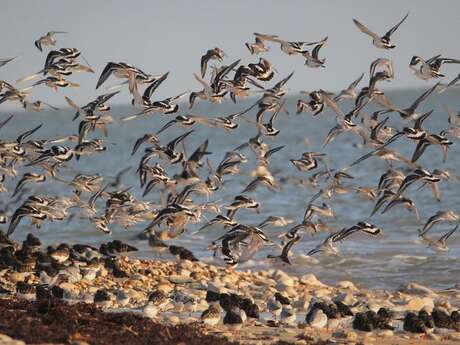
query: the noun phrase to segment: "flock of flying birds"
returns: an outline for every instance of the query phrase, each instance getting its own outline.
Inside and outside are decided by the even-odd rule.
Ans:
[[[141,223],[151,246],[158,249],[168,247],[162,240],[176,238],[185,232],[188,224],[198,224],[196,234],[211,226],[226,228],[226,233],[213,241],[209,248],[230,266],[249,260],[264,246],[277,244],[265,234],[266,227],[285,227],[281,254],[268,256],[290,264],[291,251],[305,233],[315,233],[328,228],[323,219],[336,215],[325,201],[350,190],[343,182],[353,178],[349,171],[365,159],[376,157],[389,162],[389,168],[381,174],[377,188],[358,187],[354,191],[375,203],[371,216],[378,212],[384,213],[395,207],[404,207],[419,217],[415,202],[404,194],[412,185],[420,187],[431,186],[436,200],[440,200],[439,183],[453,177],[445,170],[423,168],[416,163],[429,146],[439,146],[446,161],[449,147],[460,137],[460,115],[447,108],[449,122],[446,129],[438,134],[430,132],[423,123],[434,111],[420,112],[418,107],[436,91],[440,93],[455,86],[460,76],[448,83],[437,83],[427,89],[407,109],[394,106],[378,85],[394,78],[393,62],[386,58],[379,58],[370,65],[368,84],[359,89],[364,73],[338,94],[322,90],[305,92],[305,97],[297,101],[297,113],[307,112],[317,116],[328,109],[335,114],[337,123],[328,133],[323,147],[345,132],[360,136],[370,152],[345,167],[330,170],[325,154],[320,152],[305,152],[297,159],[290,159],[293,168],[308,176],[309,184],[319,190],[310,201],[300,223],[290,227],[291,221],[283,217],[271,216],[258,225],[240,223],[237,215],[245,209],[259,212],[261,203],[249,195],[257,189],[264,188],[275,191],[280,183],[269,170],[270,160],[278,151],[286,150],[284,145],[270,147],[265,141],[268,137],[275,138],[280,132],[275,123],[278,114],[286,110],[286,85],[294,73],[278,78],[278,72],[267,59],[260,57],[256,63],[242,64],[240,59],[227,63],[224,51],[217,47],[207,51],[201,58],[201,70],[193,76],[201,87],[197,91],[180,93],[162,100],[155,100],[155,92],[168,77],[168,73],[153,75],[125,62],[108,62],[96,83],[97,90],[111,78],[121,79],[121,83],[82,107],[66,96],[65,101],[76,111],[72,120],[79,120],[78,133],[64,137],[30,140],[31,135],[39,135],[41,125],[19,135],[16,140],[0,141],[1,192],[6,193],[5,181],[11,180],[15,186],[8,204],[18,206],[12,215],[3,214],[1,221],[8,224],[7,236],[12,235],[27,218],[38,228],[44,222],[70,220],[77,215],[88,218],[98,230],[110,235],[113,224],[128,228]],[[127,86],[132,99],[133,114],[121,118],[120,123],[157,114],[171,117],[170,121],[156,132],[143,135],[133,144],[132,155],[140,155],[136,171],[143,197],[136,199],[129,188],[122,189],[120,179],[129,171],[129,167],[120,172],[115,181],[108,182],[100,175],[77,174],[70,182],[60,177],[60,171],[73,160],[107,151],[103,139],[90,137],[99,132],[106,136],[113,119],[108,102]],[[54,49],[57,34],[66,34],[61,31],[51,31],[34,42],[40,51],[50,48],[42,70],[17,81],[16,85],[0,80],[0,103],[18,102],[29,112],[41,111],[45,107],[56,108],[42,101],[30,101],[31,90],[40,85],[55,89],[80,87],[67,78],[76,72],[95,73],[77,48]],[[208,158],[208,140],[204,140],[190,155],[186,155],[185,144],[188,136],[196,135],[200,126],[220,128],[230,132],[242,125],[253,127],[256,135],[226,154],[215,168]],[[288,56],[301,55],[309,68],[325,68],[326,59],[319,56],[329,37],[313,42],[286,41],[275,35],[255,33],[255,42],[245,44],[251,55],[265,54],[276,45]],[[251,95],[261,95],[253,105],[235,113],[216,117],[193,115],[187,111],[178,115],[181,99],[187,95],[190,109],[197,101],[219,103],[229,98],[235,103]],[[382,230],[365,219],[352,226],[334,231],[306,255],[324,253],[339,254],[338,245],[359,233],[370,236],[382,235]],[[233,175],[239,175],[241,165],[248,162],[248,150],[255,158],[257,166],[247,187],[225,205],[213,200],[213,194]],[[435,250],[448,251],[447,240],[458,230],[458,224],[437,239],[426,236],[433,226],[442,222],[458,223],[460,215],[450,210],[441,210],[431,216],[417,235]],[[442,70],[444,64],[460,64],[458,60],[437,55],[427,60],[414,55],[409,65],[416,77],[425,80],[436,80],[443,77]],[[386,50],[396,48],[390,38],[409,16],[407,15],[381,37],[354,18],[354,23],[361,32],[371,37],[375,48]],[[74,190],[72,196],[28,195],[32,186],[50,179],[64,183]],[[411,158],[407,159],[388,146],[401,138],[415,143],[416,147]],[[390,127],[383,115],[398,113],[407,125],[401,129]],[[167,142],[165,133],[172,125],[186,128],[185,133]],[[369,116],[363,110],[371,103],[382,108]],[[353,108],[346,114],[341,109],[343,101],[352,102]],[[167,173],[172,166],[182,167],[180,174]],[[36,80],[31,87],[19,89],[17,85]],[[0,67],[10,63],[15,59],[0,59]],[[160,197],[160,202],[146,201],[155,194]],[[11,116],[0,122],[0,128],[7,126]],[[393,167],[393,160],[402,165],[400,169]],[[249,117],[253,110],[255,119]]]

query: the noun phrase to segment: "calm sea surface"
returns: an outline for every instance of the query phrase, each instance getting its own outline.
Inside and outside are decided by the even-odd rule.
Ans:
[[[441,181],[442,201],[436,202],[429,187],[419,190],[413,185],[406,194],[415,201],[421,216],[421,222],[417,222],[415,215],[402,208],[395,207],[383,215],[377,214],[369,220],[384,230],[384,236],[376,238],[356,236],[340,245],[341,256],[316,256],[312,259],[304,258],[305,254],[325,238],[328,233],[305,234],[299,244],[293,248],[295,265],[278,267],[297,274],[313,273],[326,283],[348,279],[367,287],[398,287],[402,282],[414,281],[433,287],[447,287],[460,282],[460,232],[452,237],[449,243],[450,251],[446,253],[435,253],[417,240],[417,230],[436,211],[450,209],[460,213],[460,180]],[[300,174],[289,161],[307,151],[321,151],[327,154],[330,168],[339,169],[370,150],[361,146],[361,141],[356,135],[344,133],[322,150],[321,146],[328,132],[335,124],[335,117],[328,112],[314,118],[309,114],[295,115],[296,98],[288,98],[289,115],[280,114],[274,125],[282,131],[275,139],[264,139],[271,147],[286,145],[284,149],[272,156],[270,168],[275,178],[292,181],[296,178],[311,176],[314,172]],[[142,153],[142,148],[133,158],[130,153],[136,139],[146,133],[154,133],[173,117],[156,114],[148,118],[119,123],[118,118],[137,112],[132,108],[119,106],[112,110],[115,121],[109,128],[109,135],[105,140],[108,152],[81,157],[80,161],[72,160],[62,171],[60,176],[70,180],[76,173],[101,174],[108,181],[124,168],[131,166],[131,172],[123,179],[123,185],[131,188],[134,197],[143,198],[135,171]],[[30,226],[29,221],[22,221],[12,237],[21,241],[28,232],[35,232],[46,244],[60,242],[97,244],[114,239],[128,241],[140,249],[136,256],[158,258],[149,248],[145,241],[137,240],[136,236],[145,228],[146,222],[127,230],[112,224],[113,235],[109,236],[97,231],[88,220],[75,217],[70,223],[64,222],[46,223],[38,230]],[[318,191],[286,181],[276,193],[260,188],[250,194],[263,204],[260,215],[244,209],[237,213],[239,222],[255,225],[270,215],[284,216],[300,223],[309,200]],[[0,140],[11,140],[24,131],[43,123],[44,127],[34,134],[33,139],[49,138],[55,136],[77,134],[79,121],[71,122],[73,112],[66,109],[56,112],[32,113],[18,112],[12,121],[0,131]],[[210,159],[216,166],[226,152],[241,144],[255,134],[254,126],[240,120],[240,128],[232,132],[200,126],[186,140],[188,155],[207,138],[210,142]],[[375,202],[363,199],[354,192],[325,200],[334,210],[338,217],[323,220],[330,226],[338,229],[351,226],[369,217]],[[442,108],[443,103],[456,111],[460,108],[460,99],[458,89],[439,95],[433,95],[420,108],[424,110],[436,109],[424,125],[436,134],[448,126],[447,115]],[[211,227],[197,235],[190,235],[199,226],[191,225],[185,234],[170,242],[188,247],[203,261],[213,261],[211,253],[205,248],[225,231],[219,226]],[[449,170],[452,175],[460,174],[460,151],[458,142],[453,141],[446,164],[442,162],[442,150],[438,147],[429,147],[418,163],[429,170],[437,168]],[[376,158],[371,158],[349,171],[356,179],[343,182],[348,187],[366,186],[375,187],[380,176],[388,167],[385,162]],[[242,176],[227,177],[224,187],[210,198],[227,205],[252,179],[249,175],[256,163],[252,152],[246,151],[249,162],[242,166]],[[220,105],[198,104],[191,113],[211,116],[221,116],[243,109],[252,102],[248,100],[237,104],[227,102]],[[71,195],[72,189],[64,184],[51,181],[33,187],[29,194]],[[279,248],[265,247],[250,261],[241,265],[239,269],[257,269],[275,266],[265,256]],[[397,106],[408,107],[423,89],[389,93],[390,100]],[[0,194],[3,209],[10,215],[18,205],[9,204],[9,198],[18,180],[26,170],[21,168],[15,181],[9,179],[6,183],[9,192]],[[392,146],[409,158],[416,145],[402,138]],[[160,135],[161,142],[166,143],[186,130],[177,126],[167,130]],[[441,224],[429,231],[434,236],[440,236],[454,225]],[[270,228],[266,232],[278,241],[276,236],[289,228]],[[391,114],[389,123],[399,129],[403,126],[396,114]],[[159,201],[159,194],[157,189],[143,199]],[[181,167],[167,167],[169,177],[178,172]],[[91,138],[103,138],[102,133],[91,133]],[[185,114],[188,110],[184,104],[178,114]],[[10,113],[2,112],[2,119]],[[256,118],[253,111],[248,117]],[[208,173],[203,169],[203,177]]]

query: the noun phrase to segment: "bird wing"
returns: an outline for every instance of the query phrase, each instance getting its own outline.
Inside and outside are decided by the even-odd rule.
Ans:
[[[378,35],[371,31],[365,26],[358,21],[359,20],[353,19],[354,24],[357,26],[360,31],[370,36],[375,39],[379,39],[380,38]]]
[[[96,85],[96,89],[100,87],[109,77],[117,67],[119,65],[110,61],[105,67],[102,72],[99,79],[98,80]]]
[[[408,12],[403,19],[389,30],[384,36],[385,37],[389,39],[390,39],[391,36],[399,27],[407,18],[409,14]]]
[[[439,82],[434,85],[434,86],[427,90],[417,98],[411,106],[410,109],[415,110],[420,104],[422,102],[439,86]]]
[[[433,112],[433,110],[432,110],[425,113],[418,117],[414,125],[414,128],[417,129],[421,129],[422,127],[423,121],[430,116]]]
[[[167,144],[167,148],[173,150],[175,149],[176,145],[186,138],[187,136],[191,134],[194,130],[191,130],[177,137]]]
[[[356,87],[362,79],[364,77],[364,73],[362,73],[360,77],[359,77],[350,84],[347,89],[350,90],[352,90],[356,88]]]
[[[1,67],[14,60],[17,57],[12,57],[14,58],[0,58],[0,67]]]
[[[11,115],[6,119],[1,122],[0,123],[0,129],[4,127],[14,116],[14,115],[15,114]]]
[[[155,90],[159,87],[164,80],[168,77],[169,73],[169,72],[162,74],[158,79],[155,79],[145,90],[143,94],[143,98],[146,99],[150,99]]]

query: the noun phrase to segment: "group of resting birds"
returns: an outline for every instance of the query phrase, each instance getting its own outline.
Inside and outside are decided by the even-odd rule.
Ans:
[[[455,178],[451,172],[439,168],[431,170],[416,163],[429,147],[434,145],[433,153],[440,149],[446,162],[449,148],[460,138],[460,116],[445,105],[449,121],[440,133],[433,133],[423,123],[434,111],[419,109],[429,97],[455,87],[460,76],[449,82],[430,84],[408,108],[395,106],[379,86],[395,78],[394,62],[387,58],[378,58],[370,64],[368,83],[359,88],[365,73],[337,94],[322,89],[305,92],[296,104],[297,114],[305,112],[314,116],[335,116],[336,124],[325,137],[323,148],[346,132],[358,136],[369,152],[344,167],[330,167],[334,162],[323,152],[303,152],[300,157],[289,159],[289,146],[273,144],[281,130],[276,127],[277,116],[288,109],[287,84],[294,74],[281,75],[265,56],[250,63],[228,57],[222,49],[216,47],[206,51],[200,60],[200,72],[194,74],[198,90],[174,94],[164,99],[156,99],[156,90],[167,80],[169,73],[152,74],[125,62],[107,62],[94,87],[98,90],[112,78],[122,82],[81,106],[66,96],[65,101],[76,113],[70,121],[79,120],[77,134],[48,138],[40,137],[41,124],[10,140],[9,121],[21,121],[13,116],[2,118],[0,150],[1,189],[5,205],[16,207],[10,215],[5,209],[0,220],[5,223],[8,237],[16,231],[26,232],[26,218],[38,228],[45,222],[70,221],[76,217],[89,219],[97,230],[110,234],[115,226],[126,228],[141,227],[151,246],[158,249],[165,246],[163,240],[172,240],[187,232],[190,227],[195,227],[194,235],[210,228],[226,229],[208,246],[216,256],[233,266],[251,259],[263,246],[280,246],[281,253],[272,253],[269,257],[290,264],[293,247],[301,241],[305,233],[315,234],[327,230],[331,234],[305,254],[327,253],[339,255],[338,244],[358,235],[379,236],[384,232],[368,219],[378,212],[385,213],[396,207],[403,207],[419,216],[415,201],[407,196],[407,190],[427,186],[433,188],[432,215],[423,215],[427,220],[417,235],[433,249],[447,251],[447,240],[457,231],[458,225],[449,229],[438,238],[429,237],[428,233],[437,223],[458,223],[459,217],[455,210],[439,210],[440,186],[446,180]],[[31,101],[31,92],[41,84],[55,90],[80,87],[69,79],[75,72],[96,73],[77,48],[55,48],[57,34],[66,34],[61,31],[51,31],[34,42],[39,51],[48,50],[42,69],[13,83],[0,80],[0,103],[19,103],[28,113],[42,111],[46,105],[54,111],[59,109],[39,100]],[[100,134],[107,137],[109,126],[129,126],[129,121],[141,118],[154,122],[156,116],[171,119],[156,131],[143,134],[133,143],[132,155],[139,158],[138,166],[124,166],[115,179],[108,179],[96,171],[92,174],[79,173],[67,180],[64,175],[69,166],[75,167],[88,155],[101,155],[99,160],[110,160],[110,152]],[[298,171],[304,177],[301,185],[315,191],[310,201],[305,203],[305,215],[294,225],[285,217],[271,215],[257,225],[238,221],[240,213],[263,210],[263,203],[255,198],[254,191],[265,188],[276,193],[288,179],[276,176],[270,170],[271,158],[286,161],[285,170]],[[245,44],[251,56],[269,53],[277,45],[286,56],[302,56],[308,68],[326,68],[326,59],[320,56],[329,37],[309,42],[284,40],[276,35],[254,33],[255,41]],[[323,219],[337,216],[327,200],[352,191],[375,204],[369,216],[339,230],[331,229]],[[191,148],[185,143],[190,136],[199,137],[202,126],[211,127],[230,135],[241,126],[254,128],[254,136],[241,141],[241,145],[222,154],[217,165],[211,163],[209,156],[218,154],[219,142],[215,143],[211,154],[207,138],[199,146]],[[416,77],[426,81],[437,80],[444,77],[442,70],[445,64],[460,64],[458,60],[437,55],[427,59],[415,55],[408,64]],[[373,157],[384,159],[389,167],[382,172],[376,187],[350,187],[353,169],[365,160]],[[221,200],[214,194],[232,178],[241,174],[241,167],[253,158],[256,166],[246,187],[231,200]],[[236,104],[246,98],[253,99],[252,105],[230,114],[214,115],[196,115],[189,111],[197,102],[220,103],[230,101]],[[407,19],[407,15],[381,37],[357,20],[352,20],[359,30],[372,38],[372,45],[381,50],[397,49],[391,38]],[[115,119],[109,103],[125,87],[129,93],[133,112]],[[62,195],[39,195],[34,192],[35,186],[51,181],[62,185]],[[393,148],[396,141],[416,144],[412,157],[406,158]],[[271,227],[285,227],[281,246],[265,230]],[[121,181],[129,173],[136,174],[139,185],[124,188]],[[174,138],[168,135],[168,128],[182,126],[186,132]],[[390,126],[389,119],[399,114],[404,123],[400,128]],[[364,110],[371,104],[380,108],[369,116]],[[0,67],[14,64],[14,59],[0,59]],[[22,89],[17,85],[37,79],[31,86]],[[352,104],[348,112],[342,110],[347,103]],[[314,119],[309,118],[309,125],[315,126]],[[188,96],[188,106],[182,102]]]

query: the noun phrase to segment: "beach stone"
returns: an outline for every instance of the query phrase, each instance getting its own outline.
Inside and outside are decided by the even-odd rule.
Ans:
[[[132,289],[129,289],[125,291],[126,295],[132,300],[141,300],[145,298],[145,295],[142,293],[136,290]]]
[[[356,342],[358,339],[358,335],[357,333],[353,331],[349,331],[348,333],[347,331],[346,337],[347,341],[352,342]]]
[[[161,284],[157,286],[156,289],[166,294],[169,294],[173,289],[173,287],[169,284]]]
[[[427,335],[426,333],[426,338],[430,340],[437,341],[439,341],[441,339],[440,336],[437,335],[433,333],[428,333]]]
[[[450,330],[443,328],[435,328],[433,332],[435,333],[433,334],[437,334],[441,336],[446,336],[450,331]]]
[[[278,281],[283,284],[287,286],[291,286],[291,287],[295,286],[295,282],[296,283],[294,278],[285,274],[286,275],[282,275]]]
[[[171,315],[167,317],[167,322],[174,324],[176,324],[180,323],[180,318],[176,315]]]
[[[382,330],[377,333],[378,336],[386,337],[390,337],[394,335],[394,331],[390,330]]]
[[[333,334],[332,332],[332,335],[334,338],[343,339],[347,337],[347,333],[343,330],[336,330],[336,332],[335,330]]]
[[[237,282],[238,278],[236,274],[229,274],[222,277],[222,283],[226,284],[224,285],[230,288]]]
[[[334,302],[335,301],[341,302],[349,306],[352,305],[354,305],[357,301],[353,294],[349,293],[340,293],[334,298]]]
[[[190,277],[191,275],[191,271],[186,269],[182,269],[177,273],[181,276]]]
[[[96,286],[91,286],[91,285],[87,287],[87,292],[90,293],[94,294],[99,288]]]
[[[208,304],[205,299],[201,299],[198,301],[197,308],[200,309],[206,309],[208,308]]]
[[[214,273],[218,273],[218,271],[217,267],[213,265],[209,265],[207,268],[209,272]]]
[[[108,276],[109,272],[108,271],[105,267],[101,267],[97,272],[97,277],[104,277]]]
[[[90,304],[94,302],[94,297],[92,293],[85,293],[80,296],[80,301],[87,304]]]
[[[367,306],[368,309],[376,313],[377,313],[381,306],[380,305],[380,304],[373,302],[369,302]]]
[[[135,283],[133,282],[141,281],[145,281],[149,279],[143,274],[138,273],[134,273],[129,277],[129,281]]]
[[[14,283],[20,282],[24,282],[29,274],[30,273],[26,273],[12,272],[9,276],[9,280]]]
[[[184,270],[188,270],[191,271],[195,268],[191,261],[185,260],[184,260],[180,262],[179,267]]]
[[[430,289],[424,286],[417,283],[409,283],[407,284],[403,284],[398,290],[398,291],[413,295],[421,295],[423,296],[430,295],[434,294],[433,290]]]
[[[350,281],[340,281],[337,285],[338,288],[343,289],[357,290],[355,284]]]
[[[364,345],[368,345],[373,344],[376,340],[376,338],[371,334],[373,333],[366,333],[363,338],[362,341],[362,342]]]
[[[300,279],[300,283],[301,281],[303,284],[315,286],[326,287],[328,286],[324,284],[317,279],[315,275],[311,274],[305,274],[307,275],[303,275]]]
[[[452,340],[456,341],[460,341],[460,332],[454,332],[456,333],[452,333],[449,335],[449,339]]]
[[[294,297],[298,295],[298,292],[294,287],[289,286],[285,287],[283,290],[279,290],[282,291],[286,294],[291,297]]]
[[[69,291],[73,293],[78,294],[79,290],[77,286],[74,284],[66,282],[62,282],[64,283],[59,284],[59,287],[65,290]]]
[[[323,299],[324,297],[328,297],[330,295],[330,291],[327,289],[319,289],[314,291],[314,296],[318,298],[319,299]]]
[[[404,307],[408,310],[414,311],[418,311],[422,309],[424,309],[428,312],[432,311],[434,307],[434,302],[432,298],[428,297],[414,297],[413,299],[412,297]]]
[[[338,327],[340,323],[339,319],[328,319],[327,326],[328,329],[334,329],[338,328]]]
[[[88,281],[92,281],[96,278],[97,274],[97,271],[93,269],[82,269],[81,271],[82,277],[83,279]]]
[[[172,275],[169,277],[169,281],[175,284],[182,284],[189,283],[193,281],[190,277],[191,276],[176,275]]]
[[[170,280],[165,277],[166,275],[170,275],[172,273],[164,273],[164,274],[165,276],[160,276],[157,280],[159,285],[161,284],[165,284],[170,285]]]
[[[298,310],[300,311],[304,311],[308,309],[310,305],[310,300],[311,298],[308,299],[303,297],[295,301],[293,306]]]
[[[21,341],[22,340],[17,340],[13,339],[10,337],[4,334],[0,334],[0,345],[25,345],[25,342]]]

